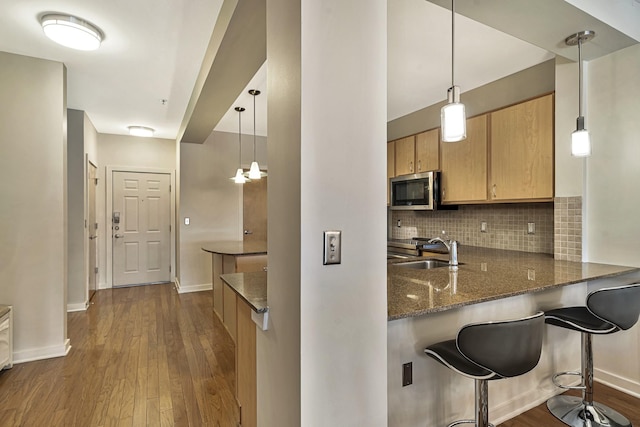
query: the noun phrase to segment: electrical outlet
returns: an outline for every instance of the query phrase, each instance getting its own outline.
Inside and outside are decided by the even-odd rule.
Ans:
[[[527,233],[533,235],[531,234],[535,234],[535,223],[533,222],[528,222],[527,225]]]
[[[400,219],[398,219],[397,222],[396,226],[399,228],[403,227],[402,226],[402,223]]]
[[[412,384],[412,362],[409,362],[402,365],[402,387],[407,386]]]
[[[487,231],[487,222],[483,221],[481,223],[480,230],[482,233],[486,233]]]

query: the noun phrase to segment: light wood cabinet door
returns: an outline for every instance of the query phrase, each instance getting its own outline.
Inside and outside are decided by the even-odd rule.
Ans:
[[[236,368],[236,396],[240,404],[241,418],[241,425],[244,427],[253,427],[257,426],[257,378],[256,355],[256,325],[251,318],[251,307],[238,297],[237,314]]]
[[[491,149],[490,200],[552,199],[554,192],[554,164],[553,95],[548,95],[491,113]]]
[[[441,158],[441,195],[443,203],[474,202],[487,200],[487,114],[467,119],[467,138],[459,142],[440,142]]]
[[[396,142],[392,141],[387,143],[387,205],[391,204],[390,203],[390,196],[389,179],[395,177],[395,143]]]
[[[415,150],[416,154],[415,163],[415,167],[416,173],[420,173],[428,171],[439,170],[440,168],[439,153],[439,129],[433,129],[416,135],[415,144]]]
[[[415,173],[415,167],[414,163],[415,159],[415,138],[413,135],[395,141],[395,172],[396,176],[411,174]]]

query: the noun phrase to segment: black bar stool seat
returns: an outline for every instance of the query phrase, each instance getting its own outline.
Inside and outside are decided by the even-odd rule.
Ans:
[[[462,420],[452,422],[449,427],[464,423],[472,423],[479,427],[493,426],[488,422],[488,381],[492,380],[517,376],[527,373],[537,365],[541,354],[544,323],[544,313],[538,311],[535,315],[513,320],[469,324],[462,327],[454,340],[449,340],[433,344],[425,349],[426,354],[455,372],[475,380],[475,420]]]
[[[554,375],[553,382],[560,388],[582,390],[582,398],[562,395],[556,396],[547,401],[547,407],[554,416],[568,425],[578,427],[630,427],[631,423],[627,418],[613,409],[593,401],[593,362],[592,335],[609,334],[628,329],[637,323],[640,312],[640,283],[625,286],[606,288],[591,292],[587,297],[585,306],[559,308],[545,312],[545,322],[552,325],[581,332],[582,347],[581,372],[564,372]],[[559,383],[558,378],[565,375],[580,375],[582,380],[580,386],[566,386]]]

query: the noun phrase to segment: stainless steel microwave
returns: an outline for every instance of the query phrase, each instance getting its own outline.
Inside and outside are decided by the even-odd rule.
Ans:
[[[439,189],[440,171],[430,171],[428,172],[401,176],[390,179],[390,209],[395,210],[437,210],[440,206],[440,191]]]

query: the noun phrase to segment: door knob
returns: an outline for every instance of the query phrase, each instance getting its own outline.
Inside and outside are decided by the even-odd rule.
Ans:
[[[114,237],[117,238],[123,238],[124,236],[125,235],[115,234]]]
[[[244,234],[247,235],[253,234],[252,230],[244,230]]]
[[[92,240],[96,239],[98,236],[96,235],[94,236],[89,236],[89,239]]]

